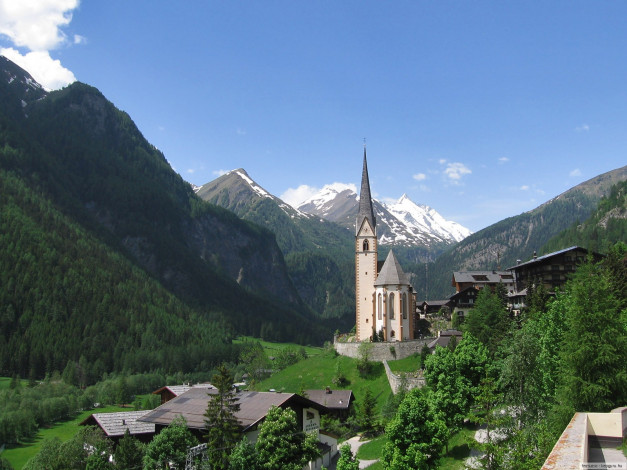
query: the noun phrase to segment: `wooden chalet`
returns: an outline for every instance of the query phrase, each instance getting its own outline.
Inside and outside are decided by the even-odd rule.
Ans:
[[[537,257],[535,253],[532,259],[523,263],[519,262],[515,267],[508,268],[514,273],[516,292],[521,292],[526,289],[531,285],[541,281],[549,292],[554,292],[556,288],[563,286],[567,281],[578,265],[583,263],[590,255],[595,262],[600,261],[604,256],[598,253],[590,252],[583,247],[573,246],[568,248]]]

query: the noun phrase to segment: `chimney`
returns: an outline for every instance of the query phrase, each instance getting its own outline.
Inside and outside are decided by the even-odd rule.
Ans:
[[[536,258],[537,260],[537,253],[534,249],[533,256],[534,261]]]

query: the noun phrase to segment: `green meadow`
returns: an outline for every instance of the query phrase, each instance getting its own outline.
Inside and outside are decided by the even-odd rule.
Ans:
[[[8,460],[11,465],[17,470],[21,469],[29,459],[38,453],[42,443],[46,439],[57,437],[63,441],[67,441],[75,435],[79,428],[79,423],[94,413],[100,413],[124,411],[129,411],[129,408],[124,408],[116,406],[109,406],[92,410],[87,410],[82,412],[73,419],[57,423],[49,427],[41,428],[33,439],[18,445],[8,446],[0,456]]]

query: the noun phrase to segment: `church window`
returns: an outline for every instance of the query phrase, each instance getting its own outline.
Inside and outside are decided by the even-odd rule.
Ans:
[[[401,303],[401,307],[403,319],[407,319],[407,294],[405,293],[402,294]]]
[[[394,300],[395,298],[394,293],[390,293],[389,298],[389,316],[390,320],[391,320],[395,319]]]
[[[369,249],[369,244],[368,240],[364,240],[363,245],[363,251],[368,251]]]
[[[377,307],[378,313],[378,319],[381,320],[382,318],[382,296],[380,293],[378,296],[378,309]]]

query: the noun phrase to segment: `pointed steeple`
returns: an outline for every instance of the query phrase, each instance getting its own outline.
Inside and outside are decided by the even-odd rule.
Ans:
[[[356,233],[358,233],[362,225],[364,219],[367,218],[373,230],[375,230],[376,222],[374,215],[369,183],[366,154],[366,147],[364,143],[364,152],[362,176],[359,205],[359,210],[356,223]]]

